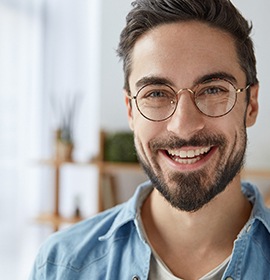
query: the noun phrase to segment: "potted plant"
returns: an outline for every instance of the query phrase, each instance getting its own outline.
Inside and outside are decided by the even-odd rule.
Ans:
[[[73,98],[62,98],[62,105],[60,101],[53,103],[54,110],[57,117],[57,128],[55,134],[55,159],[63,161],[72,161],[72,154],[74,147],[74,123],[78,105],[78,95],[74,95]]]

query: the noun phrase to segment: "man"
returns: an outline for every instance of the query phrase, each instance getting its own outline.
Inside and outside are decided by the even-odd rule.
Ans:
[[[126,102],[130,127],[134,132],[135,144],[140,162],[151,180],[142,185],[128,202],[100,214],[50,238],[42,248],[36,262],[31,279],[108,279],[112,280],[133,279],[205,279],[270,279],[270,212],[263,205],[262,198],[255,186],[240,181],[240,171],[243,165],[247,140],[246,128],[255,124],[258,110],[258,84],[253,46],[250,36],[251,27],[228,0],[136,0],[127,18],[127,24],[121,35],[118,53],[124,63]]]

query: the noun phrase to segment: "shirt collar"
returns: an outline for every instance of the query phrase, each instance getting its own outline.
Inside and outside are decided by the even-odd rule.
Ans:
[[[136,191],[134,195],[126,203],[124,207],[122,205],[121,209],[115,219],[107,233],[104,235],[99,237],[99,240],[104,240],[108,239],[120,228],[129,222],[135,222],[140,212],[140,209],[144,201],[149,194],[152,190],[153,189],[152,184],[149,180],[139,186]]]
[[[244,194],[253,205],[253,207],[250,220],[259,220],[265,227],[268,231],[270,234],[270,209],[265,206],[263,198],[259,191],[257,187],[256,187],[250,183],[246,182],[242,182],[242,191]]]
[[[138,217],[143,202],[152,190],[153,188],[152,184],[149,180],[139,186],[136,191],[134,195],[131,199],[127,201],[124,207],[120,206],[118,214],[115,219],[107,233],[99,238],[99,240],[104,240],[108,239],[120,228],[129,222],[134,222],[137,224]],[[257,220],[261,221],[270,233],[270,209],[265,207],[262,196],[257,188],[253,185],[247,182],[242,182],[242,191],[244,194],[253,205],[253,209],[251,215],[251,220]],[[140,231],[137,225],[138,232],[141,237]]]

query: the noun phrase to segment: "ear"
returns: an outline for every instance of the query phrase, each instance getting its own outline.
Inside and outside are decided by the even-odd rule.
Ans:
[[[247,107],[246,114],[246,126],[249,127],[253,125],[256,121],[256,120],[258,113],[259,108],[258,101],[258,97],[259,85],[257,84],[250,87],[250,98],[249,103]]]
[[[130,128],[133,131],[134,130],[133,121],[132,103],[132,100],[128,98],[128,93],[125,89],[124,91],[125,103],[127,108],[128,120]]]

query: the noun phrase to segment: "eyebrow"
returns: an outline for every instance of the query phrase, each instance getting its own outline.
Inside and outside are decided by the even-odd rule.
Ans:
[[[237,80],[233,75],[226,72],[216,72],[208,74],[207,74],[200,77],[194,81],[194,85],[196,85],[204,82],[208,80],[215,79],[225,79],[233,83],[236,83],[237,81]]]
[[[152,75],[154,76],[146,76],[138,80],[135,85],[137,89],[138,89],[146,85],[165,85],[165,84],[170,86],[175,87],[174,83],[169,79],[165,77],[157,76]],[[231,81],[232,83],[236,83],[237,82],[236,78],[232,75],[226,72],[213,72],[215,73],[210,73],[202,76],[196,79],[193,83],[192,87],[196,85],[212,79],[225,79]]]
[[[137,89],[138,89],[146,85],[160,85],[164,84],[169,85],[173,85],[172,80],[171,82],[168,78],[157,76],[146,76],[137,81],[135,85]]]

